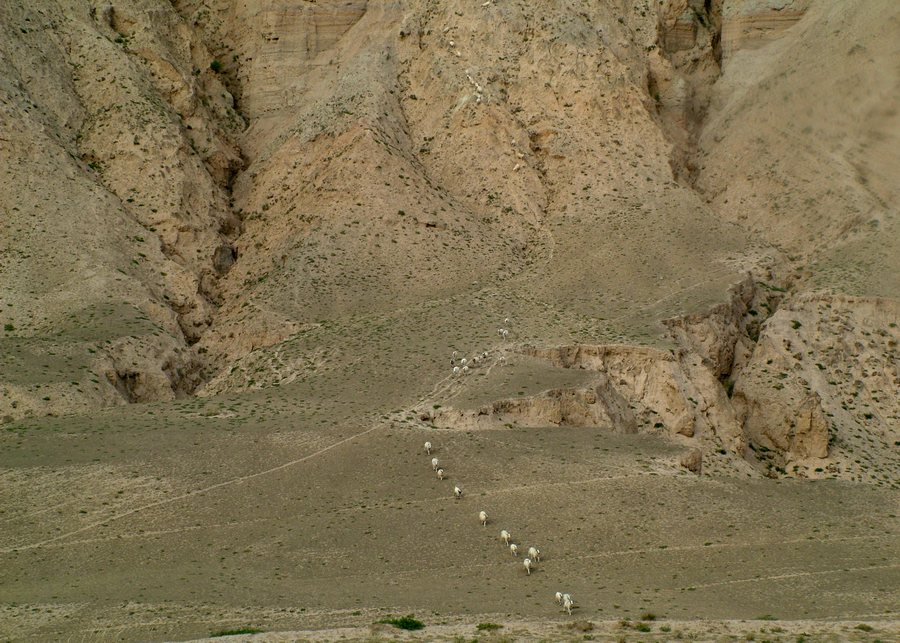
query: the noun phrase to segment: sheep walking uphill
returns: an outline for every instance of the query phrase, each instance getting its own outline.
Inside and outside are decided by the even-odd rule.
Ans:
[[[532,574],[531,573],[532,567],[532,560],[529,558],[525,558],[523,562],[524,567],[528,575]]]
[[[510,551],[514,557],[518,557],[518,549],[517,544],[513,543],[509,545],[509,547]]]
[[[510,544],[511,535],[506,529],[500,531],[500,537],[508,547],[509,543]]]
[[[454,489],[454,495],[456,499],[460,499],[462,496],[462,491],[459,486],[455,486]]]
[[[528,556],[536,562],[540,562],[540,558],[541,554],[538,548],[531,546],[528,550]]]
[[[555,594],[555,599],[556,603],[561,605],[563,600],[563,596],[561,592],[557,591]]]
[[[563,594],[562,600],[564,608],[569,615],[571,615],[571,611],[573,606],[574,606],[574,602],[570,594],[566,593],[567,594]]]
[[[486,526],[488,518],[488,517],[485,511],[480,511],[479,514],[479,520],[483,526]]]
[[[432,458],[431,462],[433,470],[433,471],[437,471],[439,467],[439,462],[438,458],[434,457],[436,458]]]
[[[425,450],[427,455],[431,455],[432,445],[431,441],[426,441],[424,445]]]
[[[438,468],[437,471],[437,476],[439,480],[443,480],[445,476],[443,468]]]

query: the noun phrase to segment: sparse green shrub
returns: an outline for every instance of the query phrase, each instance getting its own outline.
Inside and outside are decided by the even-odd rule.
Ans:
[[[653,629],[650,624],[642,622],[638,622],[633,626],[636,631],[643,632],[649,632]]]
[[[210,69],[214,72],[218,73],[222,71],[223,68],[221,62],[217,60],[213,60],[210,64]]]
[[[857,629],[866,632],[870,632],[874,629],[870,625],[863,623],[857,625],[855,629]]]
[[[4,323],[4,330],[7,332],[11,332],[15,330],[15,329],[14,325],[10,323],[6,323],[5,325]]]
[[[415,619],[413,615],[408,615],[397,618],[386,618],[382,619],[377,623],[392,625],[397,628],[407,630],[417,630],[425,628],[425,624],[419,620]]]
[[[791,325],[793,329],[799,329],[802,325],[801,321],[795,320],[791,320]]]
[[[495,631],[501,629],[503,625],[495,623],[491,623],[481,623],[477,624],[476,629],[480,631]]]

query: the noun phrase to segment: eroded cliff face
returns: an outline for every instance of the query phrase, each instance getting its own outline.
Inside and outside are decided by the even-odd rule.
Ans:
[[[732,300],[706,313],[666,321],[679,348],[670,350],[617,346],[576,345],[557,348],[523,348],[522,354],[543,359],[558,368],[596,371],[591,386],[549,390],[535,396],[500,400],[473,410],[442,409],[425,417],[439,428],[472,430],[512,423],[522,426],[578,426],[625,433],[644,432],[670,436],[699,451],[701,462],[727,452],[732,458],[731,474],[749,471],[734,461],[742,459],[767,476],[823,477],[836,475],[848,479],[880,482],[900,464],[889,451],[899,437],[897,429],[900,407],[895,391],[900,383],[896,302],[816,295],[805,296],[777,309],[783,289],[748,279],[732,288]],[[695,467],[696,453],[685,461]]]
[[[725,0],[722,4],[722,27],[721,40],[722,56],[726,63],[740,50],[755,49],[760,48],[780,37],[783,31],[791,27],[801,19],[811,4],[811,0]]]

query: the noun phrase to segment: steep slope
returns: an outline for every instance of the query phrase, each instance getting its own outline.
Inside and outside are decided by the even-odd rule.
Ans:
[[[213,256],[240,228],[227,203],[228,183],[241,158],[230,136],[242,127],[229,96],[209,69],[211,57],[170,6],[152,1],[94,7],[86,3],[11,3],[0,8],[2,37],[4,130],[2,148],[5,186],[0,196],[6,233],[2,236],[3,376],[0,417],[96,408],[108,404],[170,398],[191,391],[198,382],[198,360],[188,349],[210,322],[218,295]]]

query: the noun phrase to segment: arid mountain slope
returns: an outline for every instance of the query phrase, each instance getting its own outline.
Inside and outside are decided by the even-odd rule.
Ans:
[[[553,618],[552,585],[567,582],[605,620],[663,605],[669,617],[752,618],[778,611],[782,618],[890,618],[896,601],[896,536],[889,525],[900,477],[900,237],[899,4],[806,0],[8,0],[0,4],[0,472],[0,625],[28,620],[31,639],[104,631],[145,639],[205,634],[214,618],[242,619],[255,610],[280,627],[370,622],[375,604],[472,618],[477,610]],[[532,599],[468,531],[472,499],[549,547]],[[456,502],[419,457],[424,439],[434,439],[466,501]],[[171,600],[171,624],[145,616]],[[317,612],[283,614],[297,599]],[[440,588],[430,574],[453,568]],[[44,621],[31,609],[53,604]]]
[[[6,285],[6,385],[2,411],[11,417],[271,384],[272,354],[289,354],[299,339],[339,320],[349,328],[384,314],[388,330],[417,317],[436,350],[467,316],[517,319],[521,340],[548,346],[575,341],[672,345],[664,319],[706,313],[746,271],[790,289],[781,305],[812,290],[882,298],[865,304],[896,310],[896,135],[896,70],[879,62],[893,58],[897,15],[817,3],[688,3],[572,6],[521,3],[333,2],[294,5],[193,0],[172,5],[144,2],[5,7],[8,121],[22,123],[3,141],[8,153]],[[753,340],[730,319],[711,332],[715,350],[752,352]],[[313,358],[292,354],[275,380],[304,378]],[[737,421],[748,426],[768,423],[753,401],[741,404]],[[748,396],[730,364],[712,364],[712,374]],[[312,352],[342,352],[339,337],[320,337]],[[382,338],[400,356],[408,328]],[[369,361],[371,345],[332,368]],[[796,416],[794,403],[782,402],[780,414]],[[888,351],[883,366],[895,374],[896,362]],[[890,425],[897,410],[890,406],[880,423]],[[836,32],[848,47],[830,46]],[[680,335],[685,350],[699,348]]]

